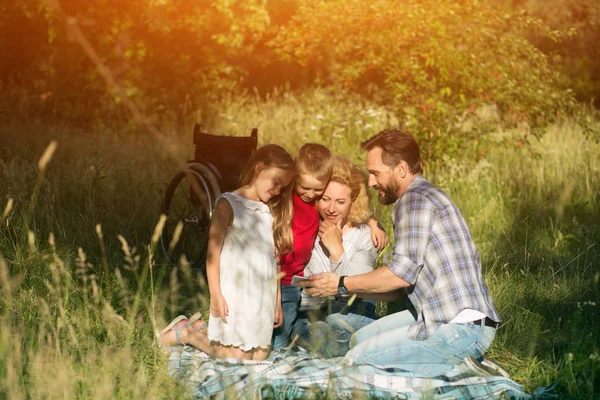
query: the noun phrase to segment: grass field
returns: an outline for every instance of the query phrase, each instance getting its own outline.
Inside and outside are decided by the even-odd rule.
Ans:
[[[191,130],[194,122],[201,119],[210,131],[245,134],[258,125],[260,143],[276,142],[293,152],[305,141],[320,142],[363,163],[358,143],[382,129],[397,124],[395,117],[379,107],[314,91],[298,95],[279,93],[261,101],[251,96],[233,97],[214,106],[215,112],[196,113],[175,128],[168,117],[154,119],[163,134],[159,138],[129,124],[108,120],[84,126],[57,116],[50,120],[16,114],[4,119],[0,131],[0,398],[170,398],[185,395],[167,374],[165,356],[152,345],[154,330],[178,314],[206,310],[206,290],[199,284],[195,272],[185,265],[173,268],[165,264],[153,235],[162,196],[171,177],[193,154]],[[524,132],[518,130],[501,132],[491,138],[483,159],[449,159],[426,177],[449,193],[466,218],[481,255],[486,279],[503,321],[489,355],[508,369],[514,379],[531,390],[557,381],[562,398],[597,398],[600,394],[600,324],[598,308],[600,297],[600,145],[587,139],[577,126],[566,123],[550,127],[545,136],[524,146],[518,140]],[[45,165],[38,161],[52,139],[58,144],[51,160]],[[389,209],[373,204],[379,218],[391,233]],[[395,305],[382,305],[382,313]]]

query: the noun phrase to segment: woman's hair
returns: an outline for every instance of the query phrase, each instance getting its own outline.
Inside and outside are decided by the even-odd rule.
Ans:
[[[351,198],[352,202],[349,213],[346,220],[353,226],[357,224],[366,222],[371,217],[371,213],[368,194],[366,189],[367,179],[366,175],[359,167],[354,164],[346,157],[335,157],[333,161],[333,172],[329,182],[336,182],[348,186],[351,190]]]
[[[280,194],[270,199],[268,203],[273,219],[273,235],[274,239],[276,256],[289,252],[293,249],[292,219],[293,215],[293,205],[292,201],[293,185],[290,184],[281,189]],[[295,173],[296,171],[293,159],[285,149],[280,146],[273,144],[268,144],[257,149],[248,162],[240,177],[239,187],[251,185],[256,179],[258,175],[256,168],[259,163],[263,163],[266,168],[277,168]]]
[[[320,144],[311,143],[307,143],[300,148],[295,159],[296,170],[298,175],[309,175],[324,183],[328,181],[332,173],[333,165],[333,157],[330,151],[324,146]]]

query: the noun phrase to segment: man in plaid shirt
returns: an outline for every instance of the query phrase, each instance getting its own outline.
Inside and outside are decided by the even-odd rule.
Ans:
[[[307,292],[313,296],[352,295],[383,301],[393,301],[406,294],[415,309],[391,314],[372,323],[356,332],[351,339],[351,348],[346,357],[351,363],[399,366],[422,376],[434,376],[448,371],[468,356],[482,359],[493,340],[500,319],[482,275],[480,258],[464,219],[455,205],[442,190],[434,186],[421,176],[421,163],[418,145],[411,135],[400,130],[384,130],[362,144],[367,153],[366,164],[369,175],[369,186],[377,190],[381,204],[393,204],[394,242],[393,256],[387,264],[367,274],[340,277],[332,273],[313,275],[304,285]]]

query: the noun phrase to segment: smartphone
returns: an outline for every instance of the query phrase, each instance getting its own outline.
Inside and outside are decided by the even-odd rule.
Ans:
[[[308,281],[309,279],[309,278],[301,276],[295,275],[292,278],[292,282],[291,282],[293,286],[300,286],[296,284],[301,281]]]

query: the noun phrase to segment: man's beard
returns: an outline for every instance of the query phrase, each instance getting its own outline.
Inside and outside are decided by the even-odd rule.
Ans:
[[[384,186],[380,185],[374,186],[374,189],[378,190],[378,199],[381,204],[386,205],[390,205],[394,203],[398,198],[397,193],[400,188],[400,184],[392,184],[389,186]]]

